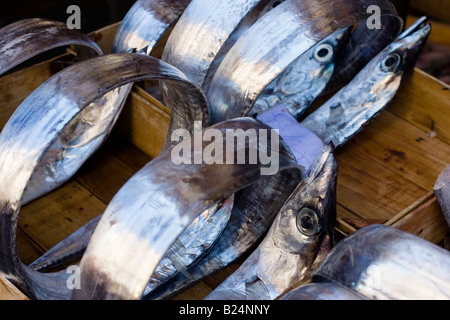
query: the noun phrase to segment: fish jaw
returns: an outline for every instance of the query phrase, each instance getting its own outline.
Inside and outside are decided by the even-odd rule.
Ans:
[[[336,148],[344,144],[354,135],[370,123],[392,100],[404,79],[413,68],[418,54],[421,50],[430,32],[430,26],[427,24],[411,34],[397,40],[390,44],[366,65],[347,86],[343,88],[318,109],[306,118],[301,124],[314,133],[325,143],[333,142]]]
[[[319,256],[331,249],[332,229],[336,216],[336,207],[335,196],[337,172],[337,165],[330,145],[326,147],[314,162],[306,178],[301,182],[288,199],[278,214],[267,235],[259,246],[241,266],[237,271],[228,278],[208,296],[206,300],[241,299],[264,300],[273,300],[302,283],[306,283],[310,278],[312,269],[316,267],[315,260]],[[315,222],[305,221],[299,221],[303,216],[304,208],[315,215]]]

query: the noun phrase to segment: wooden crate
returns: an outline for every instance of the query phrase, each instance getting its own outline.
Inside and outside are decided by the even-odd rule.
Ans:
[[[436,179],[450,161],[450,87],[416,68],[410,80],[402,87],[389,107],[371,124],[337,152],[338,164],[338,216],[336,230],[344,236],[372,223],[385,223],[417,235],[437,244],[441,244],[449,230],[432,191]],[[114,195],[132,175],[160,152],[167,130],[171,112],[136,84],[115,130],[106,143],[82,168],[76,176],[56,191],[23,207],[20,215],[18,235],[21,259],[26,263],[30,263],[67,236],[90,220],[103,212]],[[0,78],[0,126],[4,125],[16,107],[38,86],[67,63],[68,56],[64,55]],[[204,297],[238,267],[241,260],[178,295],[173,299],[200,299]],[[109,52],[118,24],[97,31],[92,36],[105,52]],[[0,276],[0,299],[27,299]]]

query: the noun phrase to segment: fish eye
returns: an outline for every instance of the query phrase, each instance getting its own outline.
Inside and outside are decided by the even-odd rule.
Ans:
[[[296,221],[298,230],[303,234],[307,236],[312,236],[318,233],[321,228],[320,223],[319,216],[312,208],[304,207],[298,212]]]
[[[401,59],[402,59],[400,55],[396,53],[390,53],[381,63],[381,70],[385,72],[388,72],[393,71],[400,65]]]
[[[317,46],[317,47],[314,51],[314,57],[317,61],[321,62],[325,62],[329,61],[332,57],[334,52],[333,47],[329,44],[324,43]]]
[[[275,1],[272,6],[272,8],[274,8],[278,6],[280,3],[281,5],[281,1]]]

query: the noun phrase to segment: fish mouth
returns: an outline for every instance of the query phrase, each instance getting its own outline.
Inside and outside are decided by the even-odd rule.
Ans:
[[[422,17],[419,19],[399,36],[394,43],[398,46],[396,53],[400,54],[404,60],[403,64],[405,73],[409,73],[413,70],[419,56],[426,42],[431,31],[431,25],[426,17]]]

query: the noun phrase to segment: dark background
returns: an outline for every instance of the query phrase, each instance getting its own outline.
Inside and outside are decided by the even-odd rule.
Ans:
[[[0,0],[0,27],[7,25],[20,19],[37,17],[50,19],[65,22],[70,15],[66,13],[68,6],[73,5],[78,5],[81,9],[82,27],[82,31],[86,33],[99,29],[107,25],[120,21],[135,2],[137,0],[10,0]],[[410,0],[392,0],[403,17],[409,1]]]
[[[67,9],[70,5],[77,5],[81,8],[82,31],[86,33],[96,30],[108,25],[122,20],[127,12],[135,2],[135,0],[0,0],[0,27],[1,27],[21,19],[38,17],[51,19],[59,21],[66,22],[70,15],[66,13]]]

